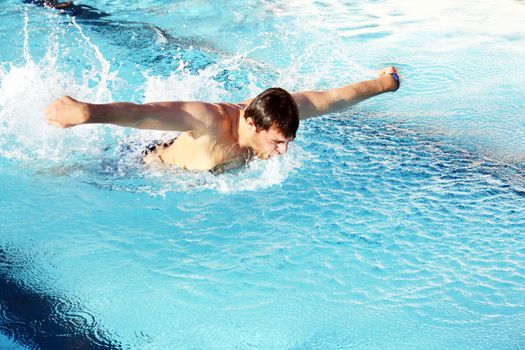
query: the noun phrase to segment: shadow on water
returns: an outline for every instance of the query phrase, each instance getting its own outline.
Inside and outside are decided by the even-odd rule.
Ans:
[[[121,344],[109,338],[109,333],[102,329],[92,315],[82,309],[80,302],[67,298],[61,295],[40,291],[19,280],[16,275],[16,271],[22,269],[26,270],[32,268],[28,262],[31,258],[23,255],[19,250],[10,247],[0,247],[0,332],[19,343],[32,348],[45,349],[122,349]]]

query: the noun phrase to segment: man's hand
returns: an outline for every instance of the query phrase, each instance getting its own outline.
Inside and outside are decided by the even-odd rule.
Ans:
[[[380,80],[385,92],[392,92],[398,90],[400,83],[400,76],[398,72],[395,67],[390,66],[386,68],[382,69],[377,72],[377,79]],[[394,74],[396,75],[398,79],[395,79]]]
[[[67,128],[88,122],[89,118],[88,104],[80,102],[68,96],[64,96],[52,103],[46,110],[45,115],[48,123],[55,126],[63,128]]]

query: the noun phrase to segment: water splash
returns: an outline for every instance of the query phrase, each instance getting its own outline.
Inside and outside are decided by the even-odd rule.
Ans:
[[[112,100],[112,95],[109,89],[109,83],[113,81],[117,75],[118,71],[111,72],[111,66],[99,49],[84,32],[80,26],[76,23],[75,17],[72,17],[72,22],[74,26],[78,31],[81,37],[95,55],[95,57],[102,69],[96,69],[94,65],[91,70],[87,73],[85,81],[97,76],[99,77],[95,97],[95,101],[108,101]]]
[[[32,57],[30,48],[31,40],[30,20],[26,8],[23,31],[24,39],[23,51],[24,63],[20,65],[4,64],[0,68],[0,118],[2,122],[0,129],[0,155],[4,158],[25,161],[60,162],[75,153],[91,153],[93,146],[100,142],[104,135],[93,133],[91,127],[72,129],[65,132],[48,126],[44,119],[44,110],[56,97],[66,94],[73,94],[81,98],[110,99],[108,86],[115,74],[110,72],[108,62],[98,55],[96,47],[88,41],[79,41],[78,45],[92,45],[88,47],[95,52],[95,57],[90,64],[103,67],[100,81],[94,90],[90,88],[90,80],[96,79],[94,72],[88,72],[79,82],[72,71],[62,71],[57,68],[59,62],[67,53],[55,38],[61,34],[61,29],[56,25],[54,17],[50,15],[50,31],[46,38],[36,37],[36,41],[41,40],[48,43],[45,56],[39,60]],[[78,142],[78,140],[88,140],[88,142]],[[81,38],[83,34],[80,30]]]

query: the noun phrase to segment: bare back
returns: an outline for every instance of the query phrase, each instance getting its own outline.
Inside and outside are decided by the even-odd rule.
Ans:
[[[223,164],[232,162],[240,158],[246,158],[248,150],[241,148],[238,143],[238,138],[236,135],[236,128],[243,105],[233,104],[221,104],[217,106],[217,115],[216,120],[213,124],[206,132],[200,131],[189,131],[181,133],[172,144],[166,147],[158,147],[143,159],[147,163],[159,161],[189,170],[211,170]]]

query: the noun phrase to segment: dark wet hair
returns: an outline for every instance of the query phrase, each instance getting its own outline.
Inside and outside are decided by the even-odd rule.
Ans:
[[[246,109],[244,114],[245,118],[251,117],[254,121],[257,131],[270,129],[271,126],[274,125],[281,130],[285,137],[291,137],[295,138],[299,123],[299,115],[298,108],[291,94],[281,88],[269,88],[257,96]]]

